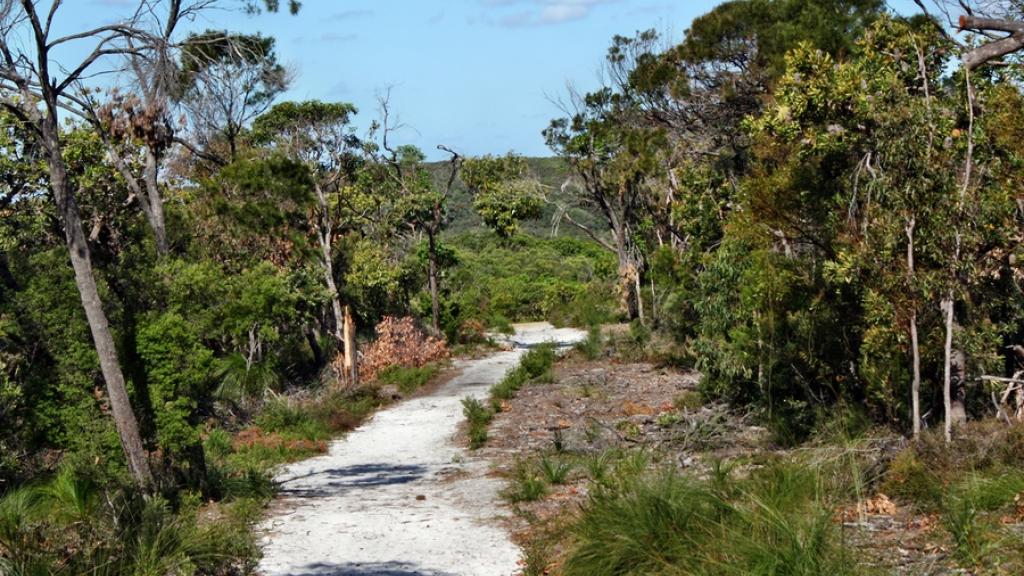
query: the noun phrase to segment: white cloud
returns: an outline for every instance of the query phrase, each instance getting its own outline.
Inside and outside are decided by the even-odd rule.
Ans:
[[[618,0],[480,0],[486,10],[492,13],[497,13],[496,18],[489,21],[503,27],[517,27],[561,24],[581,20],[590,16],[596,6],[617,1]]]
[[[559,23],[582,19],[586,17],[589,13],[592,5],[588,4],[570,3],[558,3],[546,7],[542,10],[538,19],[539,23]]]

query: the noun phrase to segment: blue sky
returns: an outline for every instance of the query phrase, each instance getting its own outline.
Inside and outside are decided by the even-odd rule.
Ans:
[[[190,24],[195,29],[214,28],[263,33],[276,37],[279,59],[295,71],[295,83],[285,98],[351,102],[359,108],[358,125],[364,129],[377,115],[377,96],[391,87],[391,106],[404,126],[395,139],[421,147],[431,158],[438,158],[436,146],[441,143],[467,154],[499,154],[512,150],[528,155],[550,155],[539,132],[560,112],[551,99],[565,95],[568,82],[585,91],[597,86],[603,57],[612,36],[654,28],[677,42],[693,18],[711,9],[718,1],[699,0],[303,0],[303,9],[296,17],[283,14],[252,16],[225,10],[208,13],[204,20]],[[121,16],[136,3],[132,0],[67,0],[60,28],[96,24]],[[891,6],[911,11],[912,0],[892,0]]]

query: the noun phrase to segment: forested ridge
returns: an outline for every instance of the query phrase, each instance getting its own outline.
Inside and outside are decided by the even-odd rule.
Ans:
[[[981,573],[1013,573],[1020,561],[989,558],[990,549],[1023,550],[1018,533],[998,540],[973,525],[977,511],[1005,511],[1024,488],[1024,95],[1021,90],[1024,9],[1019,2],[917,2],[918,15],[896,14],[882,0],[730,0],[694,20],[676,45],[651,30],[611,39],[601,88],[564,94],[561,115],[541,129],[553,157],[472,156],[438,142],[439,162],[401,141],[393,105],[385,93],[371,111],[343,102],[284,100],[292,79],[269,36],[188,28],[204,10],[223,8],[301,19],[301,3],[165,0],[128,3],[121,22],[57,37],[50,25],[62,16],[61,2],[0,1],[0,574],[252,574],[259,551],[250,529],[275,491],[275,466],[324,451],[327,440],[352,429],[373,411],[435,379],[449,355],[487,351],[488,335],[532,319],[591,329],[576,356],[617,364],[642,359],[670,370],[695,369],[701,405],[721,405],[769,432],[771,451],[872,434],[906,439],[900,450],[853,473],[857,499],[879,486],[947,519],[957,565]],[[788,461],[736,481],[719,461],[697,487],[660,468],[649,477],[625,456],[582,511],[556,567],[567,574],[780,574],[861,573],[830,529],[824,483]],[[487,442],[486,427],[523,384],[551,378],[551,358],[534,371],[526,364],[499,388],[491,405],[467,404],[473,446]],[[800,542],[788,558],[721,557],[715,541],[740,538],[759,553],[785,542],[784,532]],[[969,474],[1003,491],[982,505],[956,492]],[[601,325],[626,324],[627,344],[603,350]],[[680,517],[637,518],[659,500]],[[764,513],[778,532],[743,532]],[[961,469],[948,458],[958,450],[973,464]]]

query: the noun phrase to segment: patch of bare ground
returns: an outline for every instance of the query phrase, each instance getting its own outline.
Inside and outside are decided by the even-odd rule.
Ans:
[[[643,454],[652,462],[669,463],[697,477],[707,477],[718,462],[728,462],[737,475],[776,459],[798,458],[814,467],[847,462],[860,479],[852,495],[847,486],[832,496],[837,502],[833,520],[856,559],[871,573],[908,575],[1013,574],[1001,569],[965,570],[946,517],[911,500],[887,496],[883,491],[892,486],[887,476],[892,460],[908,452],[909,441],[886,430],[855,440],[822,439],[791,450],[774,446],[767,430],[755,424],[752,418],[719,404],[702,404],[696,389],[700,374],[638,362],[620,363],[606,359],[587,361],[575,353],[556,363],[552,378],[524,386],[512,399],[503,402],[490,427],[487,444],[476,453],[495,463],[494,473],[508,480],[507,497],[516,513],[506,521],[524,551],[523,574],[557,574],[571,543],[571,525],[587,498],[592,478],[604,455]],[[538,497],[510,493],[521,488],[524,470],[545,484]],[[1003,513],[996,522],[1020,530],[1024,512],[1024,494],[1020,495],[1019,515],[1012,518]],[[569,470],[555,482],[544,476],[563,462]]]
[[[556,565],[574,512],[587,498],[589,478],[586,467],[599,466],[603,454],[639,450],[658,458],[671,457],[678,466],[703,472],[712,460],[746,457],[764,449],[766,430],[751,424],[749,418],[729,411],[724,405],[701,405],[696,388],[700,375],[693,371],[667,368],[644,362],[589,361],[573,353],[556,364],[550,382],[529,384],[518,391],[512,400],[503,402],[488,431],[489,442],[477,452],[495,463],[495,474],[507,477],[514,474],[514,468],[525,459],[547,457],[571,467],[562,483],[550,484],[544,498],[514,503],[516,515],[507,519],[518,543],[524,548],[524,562],[529,563],[537,545],[554,546],[543,553]]]

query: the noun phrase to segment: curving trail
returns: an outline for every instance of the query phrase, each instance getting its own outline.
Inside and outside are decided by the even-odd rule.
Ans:
[[[520,551],[496,520],[505,513],[498,496],[502,481],[487,475],[489,464],[455,445],[453,436],[463,418],[460,400],[467,395],[485,399],[489,388],[514,367],[525,350],[519,348],[480,359],[455,362],[460,373],[430,396],[412,399],[377,413],[370,421],[331,445],[327,454],[287,466],[277,478],[282,483],[281,498],[262,525],[264,555],[259,567],[266,576],[504,576],[516,574]],[[572,330],[554,330],[546,323],[518,325],[513,341],[526,346],[546,340],[566,344],[582,339],[583,333]]]

